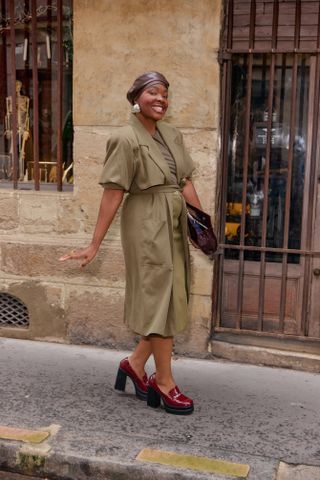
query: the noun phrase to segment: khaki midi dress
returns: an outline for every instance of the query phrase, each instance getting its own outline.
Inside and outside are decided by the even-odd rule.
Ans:
[[[126,268],[125,321],[131,330],[143,336],[154,334],[165,336],[172,336],[185,328],[188,320],[187,303],[189,298],[190,268],[187,234],[187,219],[185,202],[181,193],[185,179],[191,177],[194,167],[191,157],[185,149],[181,133],[174,127],[164,122],[158,122],[157,127],[166,146],[175,162],[176,176],[173,180],[169,164],[157,143],[136,117],[132,115],[128,126],[119,129],[107,140],[106,157],[99,183],[105,188],[124,189],[127,193],[121,212],[121,238]]]

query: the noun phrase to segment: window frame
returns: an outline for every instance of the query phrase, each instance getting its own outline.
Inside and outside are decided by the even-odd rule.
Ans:
[[[9,155],[12,155],[12,180],[0,180],[0,189],[7,189],[11,188],[21,190],[55,190],[59,192],[73,190],[73,185],[64,181],[63,160],[63,85],[64,53],[63,24],[64,20],[63,5],[63,0],[56,0],[56,30],[57,34],[56,63],[55,69],[56,73],[56,86],[57,88],[55,92],[57,115],[56,129],[54,131],[56,143],[56,182],[41,182],[41,166],[39,150],[40,146],[39,129],[39,73],[37,53],[38,43],[37,45],[38,19],[42,17],[37,10],[37,0],[30,0],[30,9],[28,21],[30,28],[30,33],[32,61],[30,67],[32,78],[32,95],[33,99],[32,110],[32,127],[31,129],[33,141],[32,155],[33,167],[33,181],[26,181],[19,179],[19,161],[17,148],[13,148]],[[17,80],[16,35],[16,29],[17,21],[15,13],[15,1],[9,1],[6,6],[10,17],[6,27],[10,41],[9,56],[10,54],[10,86],[12,106],[11,120],[12,140],[13,145],[17,145],[17,97],[15,85]],[[72,0],[70,3],[71,11],[73,12]],[[72,13],[70,22],[72,22]],[[53,75],[53,68],[51,72]]]

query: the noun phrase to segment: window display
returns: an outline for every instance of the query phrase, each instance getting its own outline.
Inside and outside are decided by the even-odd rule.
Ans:
[[[2,0],[0,14],[0,188],[11,184],[17,188],[39,188],[39,184],[47,185],[55,184],[66,189],[73,183],[73,167],[72,151],[73,137],[72,114],[72,61],[73,57],[72,40],[72,0],[34,0],[30,1],[16,0],[12,2]]]
[[[288,248],[299,249],[301,244],[301,233],[305,167],[309,80],[309,59],[307,55],[299,54],[297,80],[296,112],[291,112],[292,98],[292,76],[293,56],[289,54],[277,54],[273,92],[273,108],[271,113],[270,152],[267,156],[267,132],[269,116],[268,107],[269,66],[270,56],[255,54],[252,70],[250,112],[246,112],[247,67],[245,55],[238,54],[233,65],[230,136],[229,141],[228,184],[225,237],[226,243],[240,245],[243,189],[246,188],[245,219],[245,228],[244,239],[245,245],[261,247],[263,216],[263,206],[266,201],[267,222],[266,227],[266,246],[272,248],[285,248],[284,241],[285,211],[287,190],[289,196],[289,229]],[[245,126],[247,115],[249,115],[249,155],[246,163],[244,158]],[[260,253],[256,251],[245,251],[246,260],[259,260]],[[282,262],[282,255],[276,253],[267,253],[267,261]],[[229,249],[226,254],[227,258],[238,258],[240,252]],[[299,256],[290,254],[288,261],[295,263],[299,262]],[[294,144],[291,153],[293,158],[289,159],[290,141]],[[292,118],[297,120],[292,126]],[[266,166],[266,157],[270,158]]]

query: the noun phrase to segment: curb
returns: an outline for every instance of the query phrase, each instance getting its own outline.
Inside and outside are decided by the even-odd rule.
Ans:
[[[110,457],[86,457],[68,453],[62,454],[39,448],[39,445],[23,445],[19,442],[12,442],[0,441],[0,473],[8,472],[36,478],[40,477],[52,480],[160,480],[236,480],[236,477],[195,471],[163,465],[130,460],[115,459]],[[248,477],[237,477],[238,480],[320,480],[320,466],[291,465],[282,461],[278,462],[275,461],[272,469],[262,477],[250,472]]]
[[[196,472],[192,470],[186,470],[147,463],[131,461],[115,460],[108,457],[93,457],[87,458],[78,456],[73,454],[66,454],[62,455],[53,451],[40,455],[36,447],[33,453],[31,445],[28,449],[28,453],[23,454],[24,462],[20,462],[21,445],[16,442],[8,443],[4,442],[0,442],[0,469],[31,476],[38,476],[47,477],[58,480],[146,480],[234,480],[234,477],[230,477]]]
[[[210,343],[210,351],[213,356],[222,359],[228,360],[234,362],[246,363],[256,365],[262,365],[280,368],[287,368],[295,370],[313,373],[320,373],[320,355],[280,350],[271,348],[236,344],[213,339]]]

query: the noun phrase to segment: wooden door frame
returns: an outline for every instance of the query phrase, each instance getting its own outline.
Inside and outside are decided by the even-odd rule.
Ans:
[[[275,334],[265,332],[243,331],[228,329],[224,332],[221,328],[217,330],[216,326],[220,316],[220,302],[222,291],[222,277],[221,258],[224,249],[220,247],[214,267],[212,322],[212,338],[254,345],[274,346],[278,341],[283,346],[299,351],[318,351],[320,338],[307,337],[310,322],[306,322],[305,335],[292,336],[279,333]],[[230,99],[232,58],[230,40],[232,36],[227,30],[225,49],[220,51],[219,58],[221,65],[221,96],[220,100],[221,110],[221,152],[218,167],[220,171],[222,180],[217,184],[217,199],[216,230],[219,234],[220,246],[223,242],[224,236],[225,212],[226,176],[228,165],[226,152],[228,147],[228,137],[230,117]],[[305,242],[307,246],[312,228],[315,224],[316,200],[315,189],[318,185],[316,172],[320,172],[319,158],[320,142],[316,142],[320,135],[319,124],[319,91],[315,91],[315,85],[319,85],[320,59],[320,52],[310,52],[310,55],[314,55],[316,66],[314,82],[311,81],[311,65],[310,69],[310,89],[314,88],[315,98],[315,104],[311,104],[316,114],[313,122],[312,114],[308,115],[308,120],[313,123],[311,134],[308,126],[308,139],[311,143],[308,150],[309,162],[309,177],[310,181],[304,193],[303,216],[305,216],[311,207],[313,214],[309,216],[308,227],[305,234]],[[310,285],[306,284],[311,279],[313,264],[320,265],[320,257],[315,257],[311,255],[305,255],[306,260],[304,288],[302,294],[309,316],[315,310],[310,307],[312,298]],[[310,244],[308,249],[320,251],[320,245]],[[320,298],[316,307],[320,312]],[[311,156],[316,156],[316,161],[312,163]],[[320,193],[317,211],[320,211]],[[305,180],[308,174],[306,169]]]
[[[318,109],[315,129],[313,150],[316,157],[314,168],[313,177],[314,202],[313,207],[313,221],[312,244],[313,251],[320,251],[320,54],[318,52],[316,59],[316,72],[315,85],[319,85],[318,91],[316,93],[317,110]],[[320,295],[317,293],[320,285],[320,277],[315,277],[313,272],[316,268],[320,269],[320,256],[314,256],[312,259],[310,273],[310,284],[311,282],[309,301],[310,309],[309,313],[308,332],[309,334],[320,337]]]

